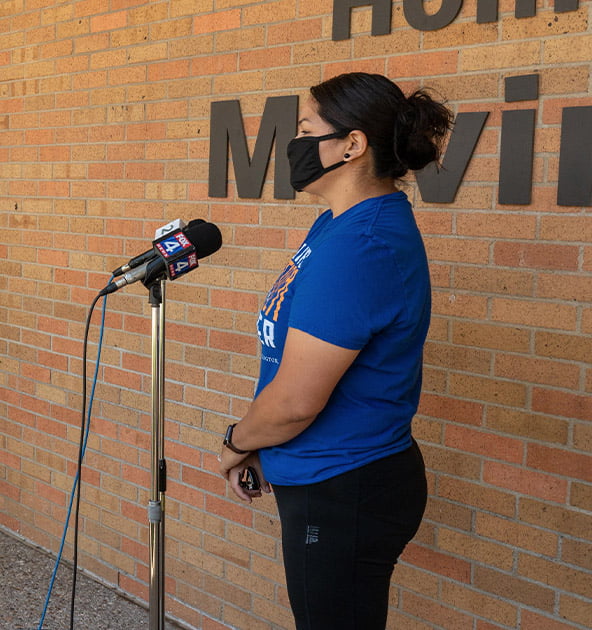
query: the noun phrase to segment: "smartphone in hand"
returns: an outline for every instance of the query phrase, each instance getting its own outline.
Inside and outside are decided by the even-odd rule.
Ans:
[[[256,491],[260,490],[260,482],[256,471],[253,467],[249,466],[243,470],[240,477],[239,482],[240,487],[248,491]]]

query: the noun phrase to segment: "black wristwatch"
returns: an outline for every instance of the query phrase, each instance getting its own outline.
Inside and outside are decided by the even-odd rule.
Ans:
[[[236,447],[232,444],[232,436],[234,428],[237,424],[232,424],[228,426],[223,442],[223,445],[227,447],[234,452],[238,454],[245,454],[250,451],[241,450]]]

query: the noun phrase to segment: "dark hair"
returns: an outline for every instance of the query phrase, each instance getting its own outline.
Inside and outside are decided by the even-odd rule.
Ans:
[[[407,98],[396,84],[382,75],[354,72],[337,76],[309,89],[317,104],[319,115],[337,131],[348,132],[357,129],[365,133],[373,153],[376,177],[399,179],[410,170],[419,170],[440,157],[441,144],[452,124],[452,113],[444,104],[435,100],[424,90],[417,90]]]

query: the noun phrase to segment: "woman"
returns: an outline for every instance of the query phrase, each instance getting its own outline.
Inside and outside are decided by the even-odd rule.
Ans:
[[[302,108],[297,137],[287,147],[293,187],[320,196],[330,208],[314,223],[306,239],[268,295],[257,324],[262,346],[261,372],[255,398],[242,421],[228,428],[221,457],[221,471],[239,497],[248,502],[261,492],[247,490],[239,483],[246,466],[251,466],[260,474],[262,490],[269,493],[271,483],[278,503],[288,590],[298,630],[383,630],[386,622],[390,579],[397,558],[418,529],[425,507],[427,493],[423,459],[411,435],[411,422],[418,406],[421,384],[422,352],[430,318],[430,285],[426,253],[407,198],[395,185],[409,170],[420,169],[439,157],[439,146],[451,124],[450,111],[420,90],[407,99],[395,84],[383,76],[355,72],[336,77],[310,89],[310,98]]]

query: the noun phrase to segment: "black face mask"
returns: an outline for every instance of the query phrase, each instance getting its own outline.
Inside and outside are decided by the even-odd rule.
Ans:
[[[326,173],[333,170],[346,163],[344,160],[325,168],[322,164],[319,153],[319,142],[333,138],[344,137],[348,132],[336,132],[322,136],[304,136],[295,138],[290,141],[287,148],[287,154],[290,167],[290,175],[291,185],[299,192],[311,183],[319,179]]]

